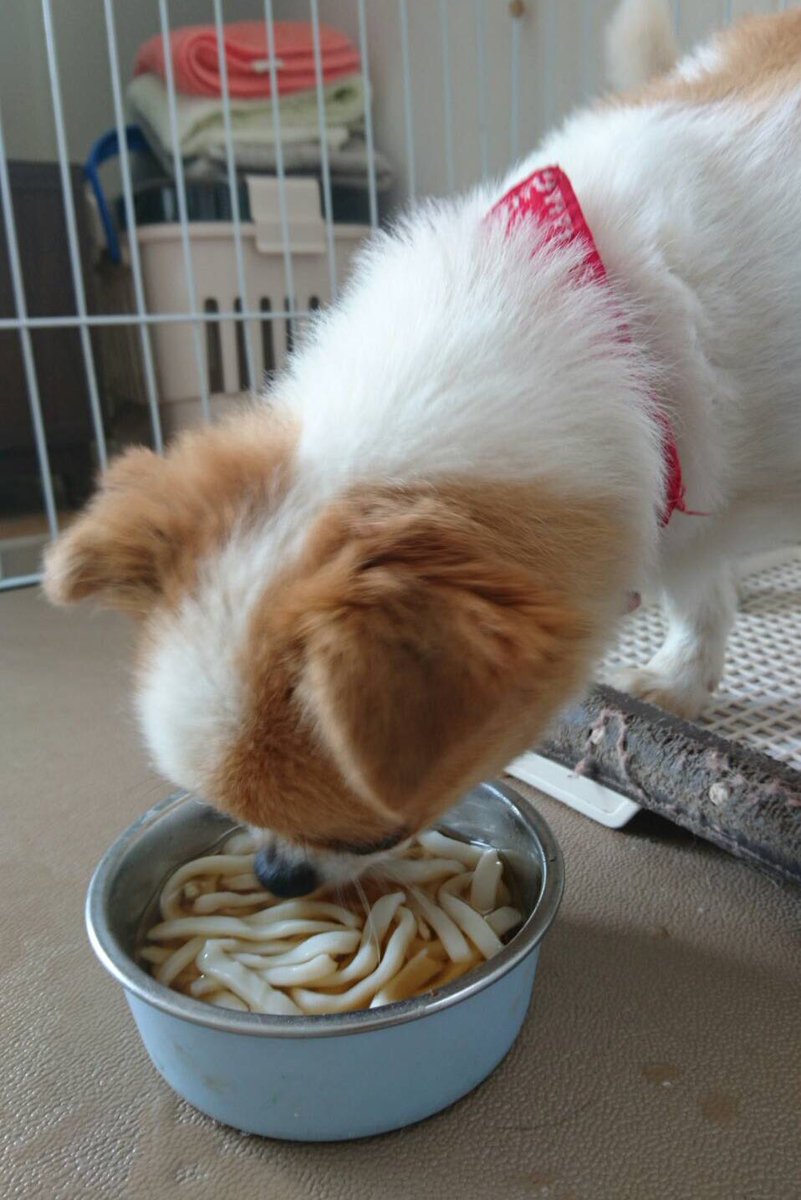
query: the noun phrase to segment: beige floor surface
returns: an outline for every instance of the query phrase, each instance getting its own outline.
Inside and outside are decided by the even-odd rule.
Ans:
[[[568,887],[558,923],[545,944],[532,1009],[518,1045],[493,1078],[453,1109],[410,1130],[351,1145],[280,1144],[240,1135],[193,1112],[156,1075],[139,1044],[121,993],[93,959],[83,931],[82,898],[93,865],[115,834],[168,789],[147,768],[128,709],[129,630],[115,617],[53,613],[34,590],[0,595],[0,776],[3,802],[1,940],[0,1196],[44,1200],[125,1197],[186,1200],[535,1200],[796,1200],[801,1190],[801,896],[657,821],[643,821],[628,833],[607,832],[543,797],[537,799],[565,849]]]

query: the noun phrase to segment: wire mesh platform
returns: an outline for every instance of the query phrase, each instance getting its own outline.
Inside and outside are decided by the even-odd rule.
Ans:
[[[511,765],[510,772],[609,827],[620,828],[642,807],[650,808],[777,877],[801,883],[801,547],[753,560],[741,571],[739,613],[728,645],[724,679],[711,707],[698,723],[691,724],[604,685],[604,676],[614,668],[644,665],[661,644],[665,627],[659,605],[647,605],[624,621],[618,643],[602,665],[599,684],[581,702],[567,710],[543,744]]]
[[[724,677],[713,705],[697,724],[705,729],[769,755],[801,771],[801,549],[776,556],[770,565],[756,563],[747,569],[741,581],[737,619],[728,644]],[[644,665],[661,645],[666,627],[659,605],[647,605],[625,620],[618,645],[606,660],[605,669]]]

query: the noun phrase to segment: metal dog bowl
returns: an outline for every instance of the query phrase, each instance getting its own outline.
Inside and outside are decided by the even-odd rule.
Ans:
[[[267,1016],[224,1010],[170,990],[153,979],[132,957],[164,881],[178,866],[216,846],[235,827],[227,818],[183,792],[157,805],[130,827],[104,855],[89,886],[86,915],[89,937],[98,958],[123,987],[144,1045],[157,1069],[173,1089],[204,1113],[243,1131],[278,1138],[315,1141],[350,1139],[388,1131],[425,1118],[464,1096],[491,1073],[513,1045],[528,1009],[541,942],[558,909],[564,885],[561,851],[545,821],[510,788],[496,783],[480,785],[444,817],[442,831],[495,846],[501,853],[514,881],[515,902],[528,915],[519,931],[496,957],[436,993],[378,1009],[315,1017]]]

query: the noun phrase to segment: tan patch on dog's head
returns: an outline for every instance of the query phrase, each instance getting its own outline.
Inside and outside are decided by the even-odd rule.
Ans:
[[[145,619],[140,675],[140,708],[151,748],[168,774],[243,820],[315,850],[369,847],[429,825],[472,784],[497,772],[532,742],[586,677],[603,634],[611,627],[629,579],[619,511],[603,498],[579,502],[554,487],[476,483],[469,479],[412,488],[361,488],[325,508],[299,542],[300,555],[287,562],[247,561],[249,520],[259,535],[290,518],[295,432],[264,417],[187,437],[163,460],[145,451],[130,452],[112,467],[97,498],[49,555],[47,589],[52,598],[67,604],[89,595]],[[229,543],[241,548],[222,566],[214,551]],[[198,579],[203,560],[218,566]],[[247,587],[237,592],[240,569]]]
[[[244,820],[313,847],[345,843],[371,844],[401,830],[409,832],[429,824],[468,787],[499,770],[532,742],[584,678],[597,646],[602,607],[609,624],[608,597],[625,571],[611,506],[570,504],[542,487],[479,485],[456,481],[433,489],[363,491],[329,508],[312,532],[302,560],[283,578],[270,586],[254,613],[239,665],[247,680],[246,714],[240,733],[215,776],[212,793],[217,802]]]
[[[146,616],[157,603],[172,605],[192,586],[199,563],[212,548],[223,541],[237,523],[264,512],[269,503],[278,501],[289,483],[296,436],[293,429],[264,413],[255,413],[226,425],[186,434],[162,458],[145,448],[130,449],[113,463],[102,478],[100,489],[86,510],[46,553],[44,591],[55,604],[71,604],[88,598],[139,617]]]

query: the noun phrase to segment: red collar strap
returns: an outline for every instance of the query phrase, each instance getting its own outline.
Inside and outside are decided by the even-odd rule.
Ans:
[[[504,195],[491,209],[490,216],[499,213],[506,217],[507,230],[513,230],[525,219],[535,220],[543,230],[545,242],[555,242],[563,244],[578,243],[584,250],[584,266],[588,277],[599,283],[608,284],[608,276],[593,236],[568,177],[558,166],[551,166],[536,171]],[[664,412],[655,403],[654,415],[661,428],[665,469],[666,492],[661,521],[666,526],[675,511],[692,515],[686,507],[684,486],[678,449],[672,424]],[[625,329],[620,332],[623,339],[629,340]]]

